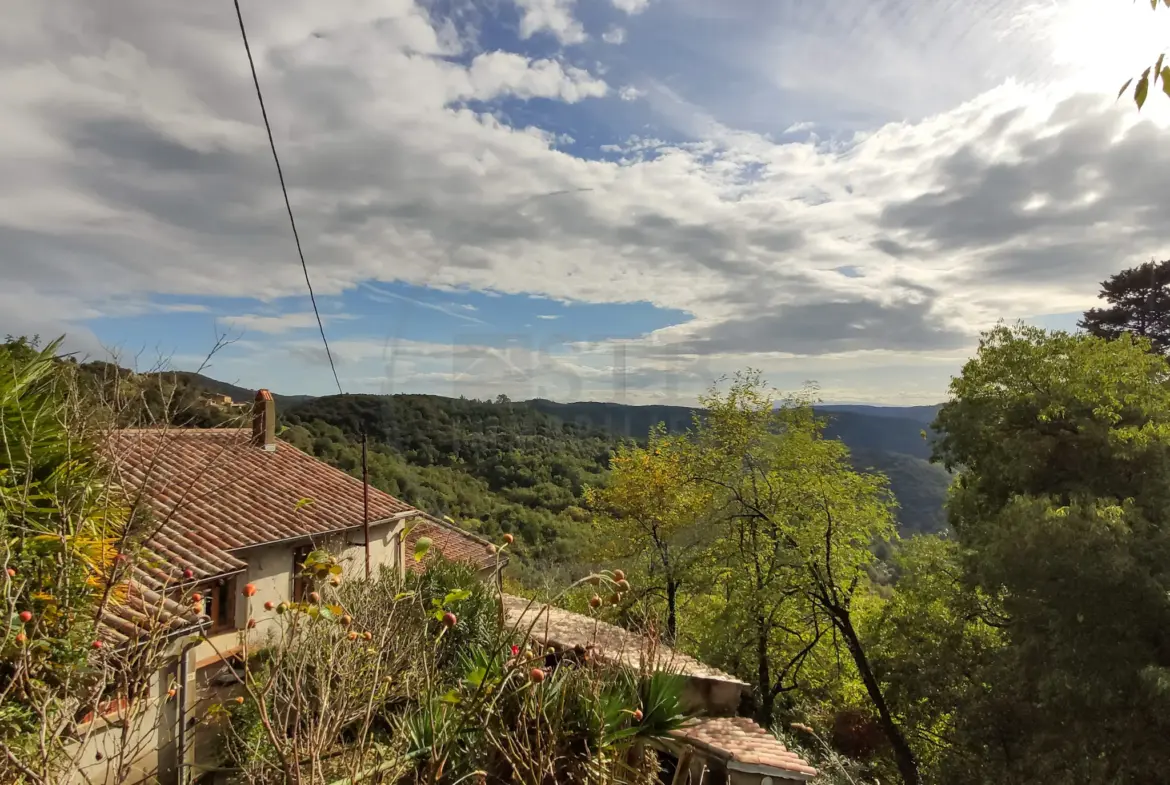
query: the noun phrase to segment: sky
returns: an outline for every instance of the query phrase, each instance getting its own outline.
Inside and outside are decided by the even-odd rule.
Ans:
[[[1116,91],[1170,42],[1170,10],[1122,0],[405,0],[240,0],[324,329],[343,391],[688,404],[720,378],[753,367],[782,391],[815,382],[824,401],[911,405],[940,402],[983,331],[1003,319],[1071,330],[1106,276],[1168,253],[1165,183],[1170,182],[1170,101],[1158,92],[1140,113]],[[67,350],[148,370],[163,364],[285,394],[328,394],[337,390],[310,302],[231,2],[161,3],[144,0],[62,0],[7,8],[0,43],[0,334],[66,336]]]

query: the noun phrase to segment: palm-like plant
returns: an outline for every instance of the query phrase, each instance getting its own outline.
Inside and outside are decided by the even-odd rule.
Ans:
[[[10,760],[31,743],[31,730],[62,727],[54,723],[83,709],[100,676],[90,666],[95,622],[104,604],[122,601],[125,595],[117,554],[125,543],[129,514],[107,481],[96,438],[75,387],[72,368],[56,359],[59,340],[38,351],[21,341],[0,346],[0,563],[5,621],[0,652],[0,744],[13,751]],[[43,769],[51,767],[42,734],[41,748],[36,755]]]

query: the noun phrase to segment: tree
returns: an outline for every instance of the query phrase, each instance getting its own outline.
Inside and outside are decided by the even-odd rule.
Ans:
[[[1152,260],[1139,266],[1122,271],[1102,283],[1099,298],[1107,301],[1111,307],[1089,309],[1079,323],[1079,327],[1098,337],[1113,339],[1127,333],[1149,339],[1155,351],[1166,353],[1170,348],[1170,260],[1156,262]]]
[[[671,644],[676,640],[680,593],[697,579],[697,571],[710,540],[710,527],[704,526],[711,503],[711,491],[689,476],[692,446],[685,437],[668,435],[660,424],[651,431],[645,447],[629,444],[621,446],[612,460],[610,481],[606,487],[590,487],[586,492],[586,502],[599,514],[594,523],[603,544],[603,558],[622,558],[624,563],[646,565],[645,581],[639,580],[640,589],[644,594],[661,591],[666,604],[666,638]]]
[[[962,471],[952,491],[948,517],[963,549],[963,580],[984,596],[982,619],[1002,632],[1005,644],[979,679],[986,685],[963,709],[967,749],[996,751],[982,760],[983,773],[1004,781],[1109,783],[1159,781],[1170,724],[1170,451],[1170,365],[1143,339],[1125,335],[1116,340],[1002,325],[984,334],[977,356],[966,364],[938,418],[937,458]]]
[[[886,697],[903,722],[927,781],[949,782],[964,781],[959,772],[975,762],[976,769],[987,766],[1001,748],[993,737],[1005,727],[1000,714],[972,710],[981,704],[986,685],[998,680],[992,669],[1004,644],[1002,630],[983,619],[988,598],[965,581],[961,546],[952,540],[936,536],[917,536],[899,543],[892,560],[897,577],[888,600],[869,604],[861,615],[859,626]],[[976,728],[989,743],[979,752],[971,728]],[[981,781],[977,769],[973,781]]]
[[[823,439],[823,423],[816,418],[807,395],[788,399],[777,409],[758,371],[738,373],[725,394],[714,389],[702,399],[706,412],[695,428],[695,477],[715,490],[715,504],[725,527],[720,543],[731,606],[739,608],[748,623],[756,654],[756,685],[761,701],[759,720],[771,724],[776,696],[795,685],[802,661],[827,638],[842,646],[853,664],[892,751],[895,764],[905,785],[916,785],[919,779],[916,757],[885,696],[855,621],[856,606],[868,590],[868,570],[875,560],[869,546],[876,541],[895,539],[894,505],[883,477],[853,471],[847,449],[840,441]]]

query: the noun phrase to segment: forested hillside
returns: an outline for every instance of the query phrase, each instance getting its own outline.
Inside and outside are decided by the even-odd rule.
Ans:
[[[285,439],[355,474],[360,469],[360,438],[364,429],[369,444],[371,482],[435,513],[449,515],[488,535],[510,530],[519,536],[524,554],[547,564],[579,551],[586,532],[582,493],[586,485],[604,484],[610,456],[622,439],[644,440],[652,427],[661,421],[674,433],[691,426],[696,410],[685,407],[582,403],[483,401],[422,395],[350,395],[316,398],[284,411]],[[900,504],[899,523],[905,532],[938,531],[945,525],[942,508],[950,475],[925,460],[930,450],[918,421],[843,412],[827,413],[826,436],[840,439],[853,449],[856,467],[885,473]]]

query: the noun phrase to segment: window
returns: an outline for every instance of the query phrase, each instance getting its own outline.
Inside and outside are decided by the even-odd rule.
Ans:
[[[312,551],[312,545],[295,548],[293,555],[292,569],[293,581],[291,597],[294,602],[303,602],[306,596],[311,590],[311,578],[304,575],[304,562]]]
[[[212,620],[211,632],[215,632],[235,629],[234,579],[221,579],[216,583],[210,586],[203,592],[203,613]]]

